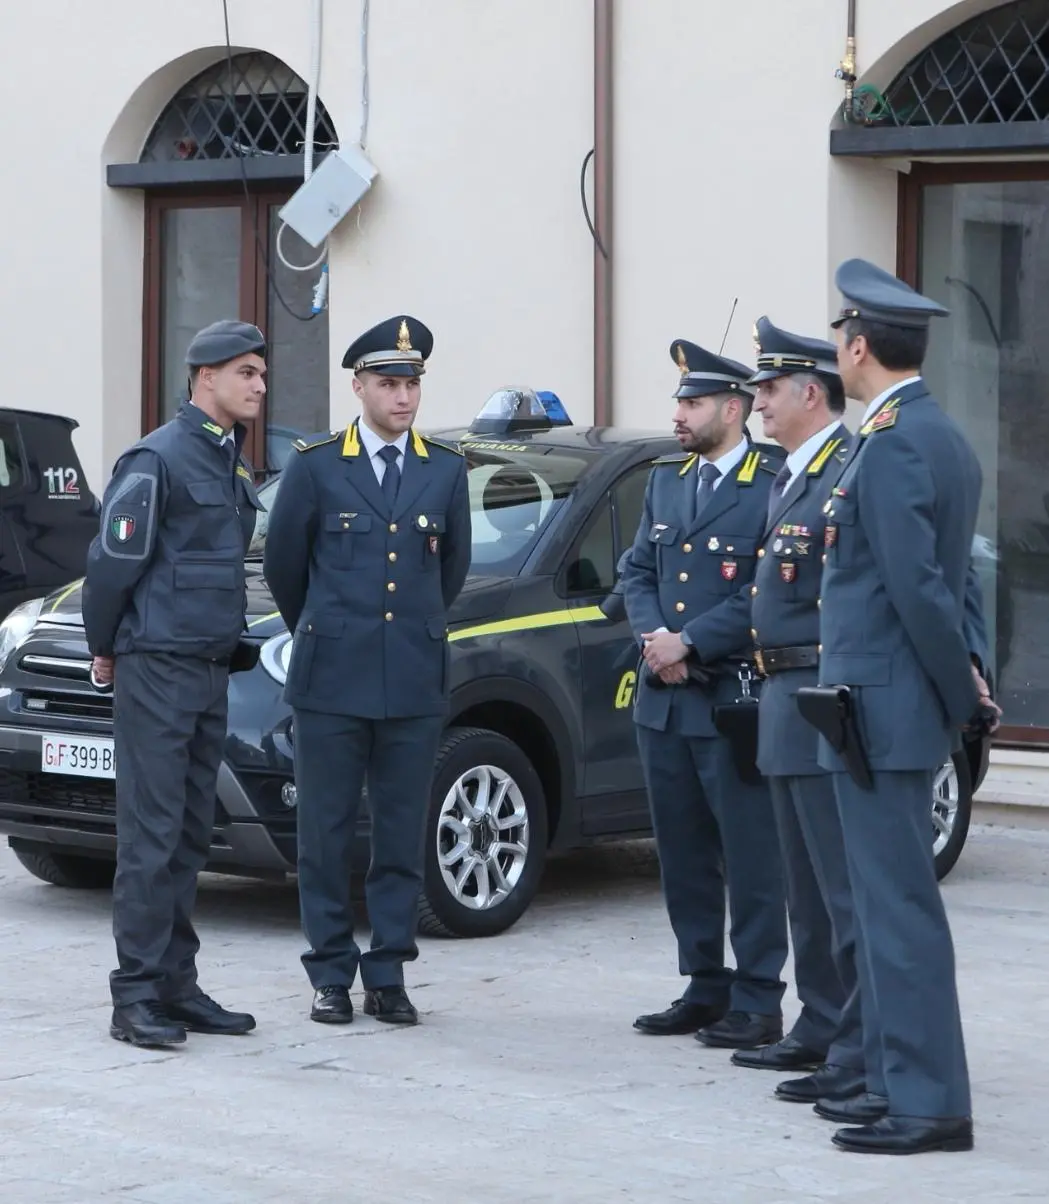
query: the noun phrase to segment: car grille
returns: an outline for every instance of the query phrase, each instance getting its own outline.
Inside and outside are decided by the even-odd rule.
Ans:
[[[14,803],[110,817],[115,817],[115,782],[111,780],[86,778],[78,776],[0,770],[0,803]]]
[[[21,709],[30,714],[79,719],[89,719],[111,724],[113,716],[112,695],[77,694],[31,689],[22,691]]]

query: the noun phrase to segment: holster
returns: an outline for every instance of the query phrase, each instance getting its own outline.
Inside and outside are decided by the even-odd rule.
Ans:
[[[716,729],[729,741],[737,774],[744,783],[757,784],[763,779],[757,767],[759,706],[758,699],[751,694],[750,685],[752,678],[750,667],[744,664],[739,667],[740,696],[733,703],[714,705],[713,718]]]
[[[261,649],[257,643],[241,639],[238,643],[230,658],[229,669],[230,673],[249,671],[257,665],[260,658]]]
[[[797,692],[797,702],[801,716],[824,736],[832,748],[842,759],[852,779],[861,789],[872,790],[874,786],[872,772],[860,733],[854,698],[848,685],[823,687],[801,687]]]

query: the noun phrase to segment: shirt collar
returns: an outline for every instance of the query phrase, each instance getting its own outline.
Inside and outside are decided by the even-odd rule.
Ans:
[[[715,461],[710,461],[704,456],[699,457],[699,466],[708,463],[713,463],[718,469],[720,474],[719,481],[727,476],[745,457],[750,447],[749,441],[744,436],[738,445]]]
[[[826,426],[812,435],[798,448],[788,456],[785,463],[790,472],[790,482],[806,468],[810,462],[829,437],[831,433],[839,424],[839,420],[835,418]]]
[[[374,459],[385,446],[395,446],[402,457],[405,455],[409,431],[404,431],[390,445],[371,429],[362,417],[358,423],[358,431],[361,442],[370,458]]]
[[[893,394],[913,384],[921,382],[922,378],[919,374],[902,381],[895,383],[873,400],[868,406],[862,421],[866,423],[873,415],[889,398]]]
[[[246,427],[237,422],[229,431],[225,431],[190,399],[186,398],[181,402],[178,414],[195,428],[219,446],[223,446],[228,442],[233,442],[239,450],[246,432]]]

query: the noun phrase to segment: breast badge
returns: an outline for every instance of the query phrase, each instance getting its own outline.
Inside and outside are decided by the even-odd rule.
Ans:
[[[721,565],[721,574],[724,579],[728,581],[732,581],[736,578],[738,571],[738,563],[734,560],[724,560]]]
[[[838,529],[836,525],[832,524],[826,524],[824,536],[824,547],[828,549],[835,547],[837,537]]]
[[[780,575],[782,580],[788,584],[794,581],[796,576],[796,565],[791,562],[783,562],[780,566]]]

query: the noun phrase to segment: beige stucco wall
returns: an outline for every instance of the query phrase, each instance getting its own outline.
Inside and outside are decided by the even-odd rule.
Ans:
[[[437,345],[426,385],[426,415],[433,421],[467,419],[492,389],[512,381],[557,389],[578,422],[592,413],[592,245],[579,205],[578,168],[593,140],[592,5],[584,0],[371,0],[369,152],[382,173],[357,222],[345,222],[332,241],[331,345],[334,423],[348,413],[348,383],[337,365],[346,343],[368,323],[404,308],[432,324]],[[718,345],[734,298],[740,299],[725,353],[749,360],[752,321],[763,312],[791,328],[823,332],[833,305],[832,272],[839,259],[856,253],[895,266],[896,176],[892,167],[830,160],[827,135],[843,93],[833,73],[844,49],[846,0],[766,0],[720,5],[684,0],[619,0],[616,6],[615,269],[615,418],[622,424],[666,423],[674,374],[666,348],[678,335]],[[222,40],[221,8],[215,0],[107,0],[105,21],[79,0],[56,0],[49,6],[3,5],[0,44],[19,47],[5,65],[5,84],[28,117],[6,125],[8,162],[25,166],[4,180],[0,328],[4,333],[6,397],[14,404],[63,410],[80,418],[79,447],[91,480],[102,482],[116,453],[138,434],[141,391],[141,197],[105,187],[106,162],[134,160],[158,110],[179,85],[216,57]],[[933,0],[859,0],[859,71],[882,84],[929,39],[990,3],[943,4]],[[359,0],[326,3],[321,95],[345,142],[360,128]],[[288,0],[229,0],[234,44],[265,49],[308,74],[309,5]]]

